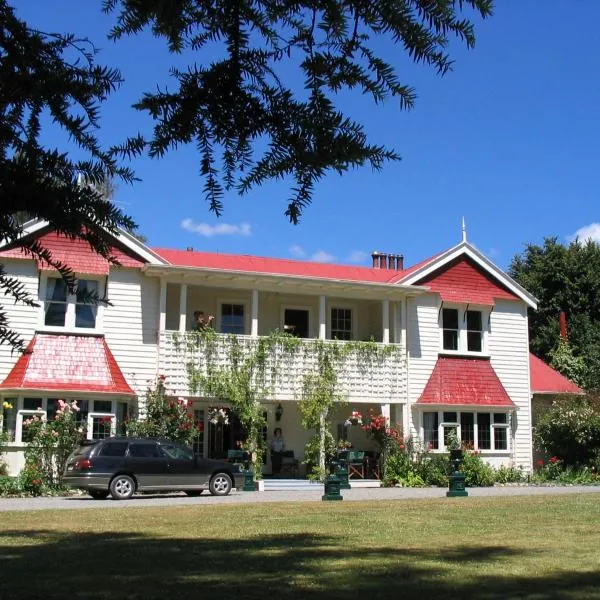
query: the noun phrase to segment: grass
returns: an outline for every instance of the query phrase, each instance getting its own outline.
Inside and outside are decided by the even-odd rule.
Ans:
[[[205,506],[198,504],[181,507],[71,510],[2,513],[0,517],[0,598],[186,599],[221,598],[275,600],[299,599],[318,600],[334,599],[401,600],[437,598],[488,600],[514,598],[535,600],[600,598],[600,494],[503,498],[477,498],[384,502],[301,503]]]

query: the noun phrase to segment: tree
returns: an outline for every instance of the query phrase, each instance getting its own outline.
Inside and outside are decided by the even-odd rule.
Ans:
[[[131,228],[136,225],[91,185],[78,185],[80,178],[98,185],[108,177],[117,177],[133,182],[133,173],[128,169],[120,167],[110,153],[101,149],[94,132],[99,125],[98,113],[100,103],[121,83],[118,71],[97,65],[94,57],[95,51],[89,42],[70,35],[47,34],[30,28],[16,17],[13,10],[5,0],[0,1],[0,239],[21,244],[25,252],[35,258],[42,259],[59,270],[72,292],[75,285],[74,274],[68,266],[54,259],[49,251],[34,240],[21,237],[23,233],[21,214],[47,220],[54,230],[67,236],[86,240],[94,251],[109,259],[111,247],[104,232],[115,232],[119,227]],[[70,158],[67,149],[46,148],[40,140],[42,125],[50,117],[70,138],[84,158],[77,160]],[[9,276],[0,264],[0,290],[9,300],[35,305],[34,301],[15,278]],[[3,301],[0,307],[0,341],[22,350],[25,344],[8,323]]]
[[[330,170],[340,173],[367,164],[378,171],[386,161],[400,159],[396,152],[368,142],[362,125],[344,115],[336,105],[336,94],[345,89],[360,91],[379,103],[391,97],[397,100],[401,109],[411,108],[415,101],[415,90],[399,81],[393,66],[378,55],[377,44],[382,38],[402,47],[414,61],[431,66],[443,76],[453,64],[446,50],[451,36],[455,36],[470,48],[475,45],[474,24],[463,16],[468,9],[484,18],[492,13],[493,0],[257,0],[182,0],[173,3],[162,0],[104,0],[104,11],[117,13],[117,23],[110,35],[114,40],[150,27],[155,36],[165,39],[172,53],[190,51],[194,62],[185,70],[172,70],[179,87],[174,91],[147,92],[134,108],[148,112],[156,123],[152,140],[135,137],[121,148],[125,156],[146,151],[155,158],[182,144],[195,143],[200,153],[200,171],[205,180],[204,190],[212,211],[222,214],[224,192],[234,188],[242,194],[269,180],[289,177],[295,181],[285,215],[296,224],[304,208],[310,204],[315,184]],[[285,81],[295,67],[303,78],[303,90],[294,89]]]
[[[546,238],[542,246],[528,244],[522,254],[514,257],[509,268],[509,274],[538,298],[538,309],[529,313],[530,346],[533,353],[552,363],[568,377],[573,377],[583,361],[583,371],[578,382],[588,390],[600,388],[600,245],[590,240],[583,243],[577,239],[566,246],[559,243],[556,238]],[[559,347],[559,311],[565,311],[567,316],[569,348],[573,357],[583,359],[574,363],[564,356],[564,348]]]
[[[294,182],[285,213],[294,224],[311,201],[315,185],[329,171],[341,172],[366,164],[379,170],[387,160],[398,160],[397,152],[368,142],[362,125],[346,116],[336,105],[337,93],[348,88],[367,94],[377,103],[393,97],[402,109],[414,106],[415,90],[399,81],[393,66],[380,57],[376,49],[381,37],[401,46],[414,62],[427,64],[443,76],[453,66],[446,46],[454,36],[471,48],[475,44],[474,26],[468,16],[489,17],[494,0],[309,0],[178,0],[103,0],[104,11],[116,13],[117,23],[110,35],[113,39],[135,34],[147,27],[166,41],[170,53],[189,52],[193,63],[185,70],[173,70],[178,89],[145,94],[134,107],[149,113],[156,122],[151,140],[139,135],[109,149],[102,149],[96,137],[100,104],[122,83],[119,71],[95,64],[96,51],[91,42],[71,34],[50,34],[35,30],[17,18],[7,0],[0,2],[0,239],[22,243],[26,252],[57,267],[72,292],[75,284],[73,271],[53,259],[50,252],[34,241],[21,238],[23,229],[13,215],[25,213],[47,221],[58,233],[88,241],[93,250],[110,259],[110,245],[104,233],[121,227],[129,231],[135,224],[97,190],[104,180],[115,177],[130,183],[135,179],[132,170],[119,166],[118,159],[147,153],[156,158],[181,144],[193,143],[198,147],[205,194],[214,213],[222,214],[224,192],[233,189],[243,194],[271,179],[291,178]],[[71,159],[70,147],[46,148],[39,139],[48,115],[76,145],[83,159]],[[0,269],[0,287],[13,301],[35,304],[19,283]],[[0,305],[0,340],[22,349],[23,343],[11,328]],[[295,66],[302,75],[304,86],[300,91],[285,82]],[[77,185],[81,175],[88,185]]]

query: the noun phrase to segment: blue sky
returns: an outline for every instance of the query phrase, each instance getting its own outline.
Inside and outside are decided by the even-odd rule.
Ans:
[[[314,197],[299,226],[290,225],[284,215],[288,187],[272,183],[241,198],[234,194],[225,197],[225,213],[219,220],[207,211],[198,170],[198,156],[193,148],[183,148],[159,160],[138,159],[131,165],[142,180],[132,187],[121,184],[115,201],[134,218],[153,246],[308,259],[369,265],[372,250],[404,254],[407,266],[460,242],[460,217],[465,216],[469,240],[503,268],[528,242],[541,243],[546,236],[556,236],[564,243],[577,233],[600,240],[600,217],[597,211],[600,126],[600,30],[600,2],[552,0],[498,0],[494,17],[478,23],[476,49],[469,51],[453,43],[454,70],[442,78],[424,66],[415,66],[389,44],[382,49],[397,63],[402,82],[414,86],[418,95],[415,109],[402,113],[393,101],[377,107],[359,95],[343,95],[343,108],[363,122],[372,142],[394,147],[404,159],[375,174],[368,168],[326,177],[316,188]],[[101,0],[18,0],[16,13],[44,31],[74,32],[89,37],[101,50],[98,62],[119,68],[126,81],[104,106],[100,139],[108,145],[140,131],[148,134],[151,124],[146,116],[129,108],[143,92],[168,82],[168,69],[178,60],[168,54],[164,43],[147,34],[113,43],[105,38],[113,19],[100,13]],[[53,131],[46,132],[48,142],[53,141]]]

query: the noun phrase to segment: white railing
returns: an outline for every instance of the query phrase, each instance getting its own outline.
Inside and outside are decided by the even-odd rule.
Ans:
[[[272,400],[301,400],[305,374],[318,374],[319,364],[317,347],[320,342],[334,351],[337,345],[337,356],[344,356],[334,362],[337,379],[336,392],[349,401],[367,403],[405,402],[406,398],[406,360],[401,348],[393,344],[372,344],[360,345],[350,342],[333,341],[299,340],[298,345],[291,351],[282,344],[270,345],[264,360],[264,386]],[[176,332],[166,331],[160,335],[160,374],[166,377],[165,383],[168,393],[180,396],[204,396],[203,389],[190,389],[190,369],[205,376],[210,368],[227,369],[231,367],[231,347],[233,336],[216,334],[214,341],[208,343],[193,333],[180,334]],[[246,357],[257,350],[260,338],[245,336],[235,336],[241,357]]]

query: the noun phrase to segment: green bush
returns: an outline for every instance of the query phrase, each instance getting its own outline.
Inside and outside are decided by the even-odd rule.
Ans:
[[[450,461],[447,455],[425,453],[418,456],[416,467],[416,472],[422,479],[426,485],[444,487],[448,485],[448,476],[450,469]]]
[[[493,486],[495,482],[495,472],[493,468],[482,459],[480,454],[476,451],[465,451],[463,454],[463,461],[460,469],[465,476],[465,485],[468,487],[486,487]]]
[[[534,441],[536,448],[550,455],[558,458],[566,465],[584,465],[590,463],[600,450],[600,411],[587,398],[578,398],[556,401],[550,410],[542,416],[536,427]]]
[[[385,467],[385,473],[383,481],[384,486],[391,486],[409,478],[409,476],[414,474],[414,465],[409,455],[404,452],[397,452],[388,456]]]
[[[503,465],[495,471],[495,482],[501,484],[512,483],[516,483],[523,482],[525,478],[522,468],[511,467],[507,467]]]
[[[0,476],[0,497],[17,496],[22,495],[23,491],[22,492],[21,484],[19,478],[13,477],[4,476]]]

